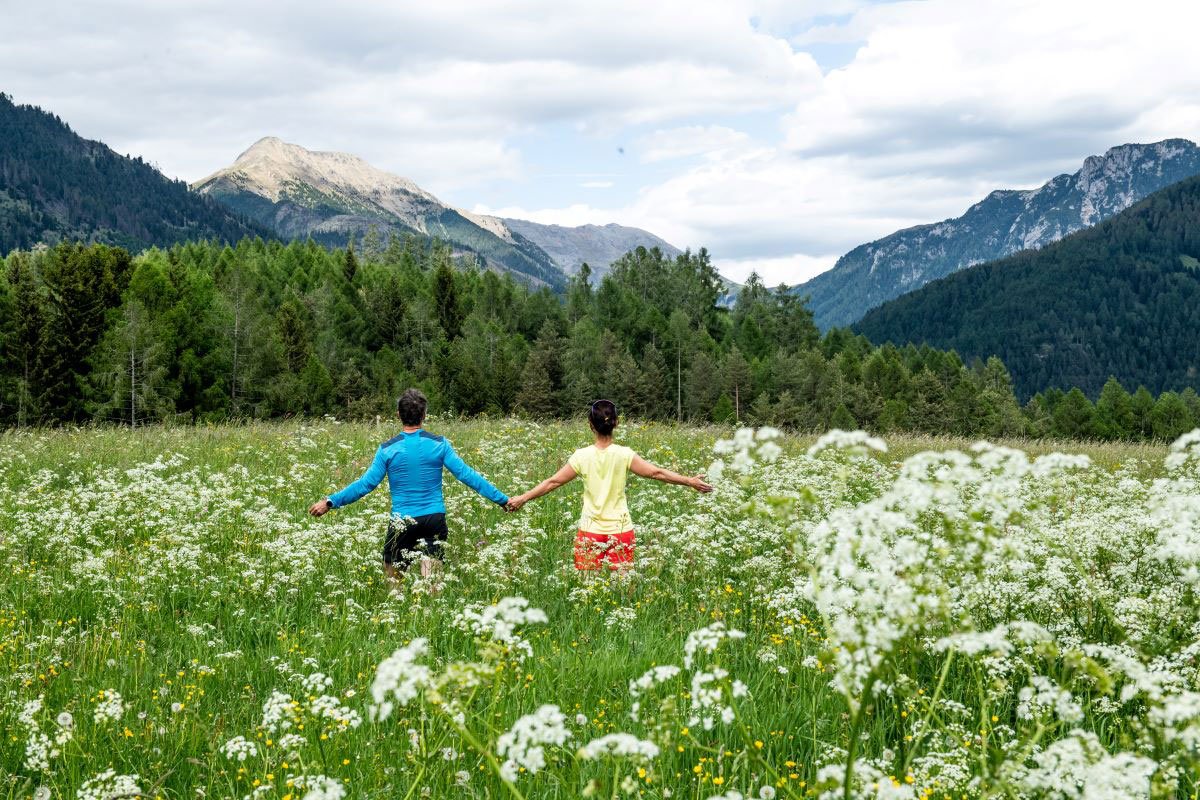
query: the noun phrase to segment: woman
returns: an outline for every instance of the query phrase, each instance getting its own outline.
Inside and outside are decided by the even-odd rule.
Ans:
[[[575,547],[575,565],[578,570],[598,570],[603,562],[613,569],[632,564],[635,536],[625,497],[626,472],[668,483],[688,486],[704,494],[713,490],[700,475],[688,478],[647,462],[629,448],[613,443],[613,432],[618,423],[617,409],[610,400],[598,400],[591,405],[588,416],[595,440],[593,444],[575,451],[560,470],[531,490],[509,500],[508,509],[515,512],[528,501],[543,496],[582,475],[584,482],[583,505]]]

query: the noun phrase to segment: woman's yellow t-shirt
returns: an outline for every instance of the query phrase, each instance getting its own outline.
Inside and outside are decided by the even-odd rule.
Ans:
[[[578,529],[587,532],[601,534],[615,534],[632,530],[632,523],[626,501],[625,488],[627,471],[635,454],[633,450],[624,446],[612,444],[601,450],[593,445],[575,451],[567,461],[584,482],[583,508]]]

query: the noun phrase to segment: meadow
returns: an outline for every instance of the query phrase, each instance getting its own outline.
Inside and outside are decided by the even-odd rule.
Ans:
[[[580,492],[575,483],[510,516],[447,478],[450,533],[444,574],[389,584],[378,565],[388,508],[386,488],[318,520],[305,515],[306,506],[357,477],[394,426],[326,420],[304,424],[12,432],[0,435],[0,797],[11,798],[577,798],[1195,798],[1200,766],[1200,616],[1200,432],[1165,445],[1007,443],[1003,446],[924,438],[873,439],[861,433],[797,438],[775,432],[633,424],[618,429],[618,440],[677,472],[709,472],[717,488],[711,496],[631,478],[630,503],[638,531],[636,567],[620,574],[576,574],[570,557]],[[481,419],[429,421],[467,460],[509,494],[529,488],[589,440],[582,425]]]

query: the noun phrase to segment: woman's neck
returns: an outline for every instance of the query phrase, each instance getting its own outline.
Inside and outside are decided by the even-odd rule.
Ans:
[[[594,434],[595,440],[595,445],[600,449],[604,449],[613,443],[613,438],[611,435],[607,436],[602,436],[598,434]]]

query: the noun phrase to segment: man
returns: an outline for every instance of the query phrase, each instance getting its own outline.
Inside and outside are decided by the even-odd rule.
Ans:
[[[464,462],[445,438],[422,429],[428,401],[420,391],[410,388],[398,400],[398,414],[403,425],[403,432],[383,443],[378,449],[371,465],[361,478],[340,491],[311,505],[309,513],[316,517],[356,501],[375,489],[386,475],[389,482],[392,519],[388,528],[383,554],[384,570],[390,578],[397,578],[397,569],[406,571],[412,560],[411,551],[422,551],[421,574],[428,577],[440,561],[443,543],[447,537],[446,513],[442,490],[442,468],[448,469],[459,481],[504,509],[510,499]]]

